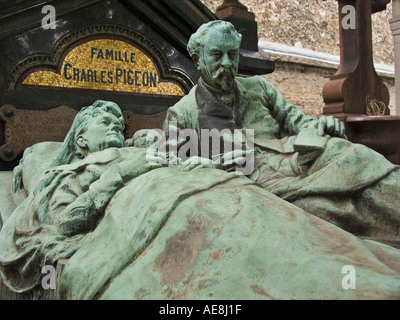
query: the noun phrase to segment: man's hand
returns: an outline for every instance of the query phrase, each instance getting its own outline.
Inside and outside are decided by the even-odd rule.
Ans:
[[[343,138],[345,135],[345,130],[344,123],[339,120],[339,119],[335,118],[332,116],[321,116],[318,120],[318,135],[322,136],[325,134],[327,134],[331,136],[334,136]]]
[[[249,156],[252,157],[254,156],[254,149],[250,149],[248,150],[234,150],[223,154],[220,159],[222,169],[226,170],[227,171],[231,170],[240,165],[243,165],[247,160]]]
[[[223,153],[220,158],[219,161],[222,169],[226,171],[231,171],[238,167],[246,163],[249,159],[249,157],[254,157],[254,142],[249,145],[250,142],[252,142],[251,137],[254,137],[254,134],[248,136],[246,129],[242,129],[242,131],[238,133],[232,135],[226,134],[223,136],[224,144],[227,143],[233,147],[234,150]]]
[[[195,156],[188,159],[182,163],[184,167],[183,171],[188,171],[203,168],[219,168],[219,165],[213,162],[212,160],[196,156]]]

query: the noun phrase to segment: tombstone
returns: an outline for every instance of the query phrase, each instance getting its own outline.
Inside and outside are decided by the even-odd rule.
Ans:
[[[333,115],[343,121],[346,126],[347,136],[350,141],[363,144],[382,154],[394,163],[400,164],[400,158],[399,154],[400,146],[396,132],[400,130],[400,116],[389,116],[390,111],[388,107],[389,101],[388,89],[374,69],[373,58],[371,14],[384,10],[391,0],[338,0],[339,14],[340,44],[340,65],[337,71],[324,86],[323,93],[324,103],[323,114]],[[354,22],[350,23],[352,18]],[[354,17],[350,16],[354,13]]]
[[[160,128],[167,109],[187,93],[198,80],[199,74],[185,48],[190,36],[201,24],[218,18],[198,0],[75,0],[58,3],[38,1],[11,1],[0,0],[0,107],[0,170],[12,170],[26,148],[40,141],[63,141],[76,113],[83,107],[91,104],[96,100],[108,100],[116,102],[123,110],[127,126],[125,132],[127,139],[136,131],[143,128]],[[243,75],[265,74],[273,71],[273,62],[259,55],[257,47],[241,51],[242,61],[239,72]]]

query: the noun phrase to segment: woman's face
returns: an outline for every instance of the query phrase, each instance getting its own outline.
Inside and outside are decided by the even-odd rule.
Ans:
[[[87,130],[81,135],[83,139],[86,143],[86,147],[90,153],[103,150],[108,148],[115,147],[122,147],[124,144],[123,126],[117,117],[109,113],[104,112],[99,115],[89,120],[87,126]]]

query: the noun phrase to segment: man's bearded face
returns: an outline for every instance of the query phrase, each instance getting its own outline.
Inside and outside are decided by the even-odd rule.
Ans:
[[[209,85],[217,90],[221,90],[225,92],[230,91],[233,87],[235,77],[237,73],[239,61],[239,51],[240,41],[234,33],[228,31],[226,32],[219,30],[211,31],[208,37],[208,41],[204,48],[199,60],[199,69],[202,74],[202,79]]]

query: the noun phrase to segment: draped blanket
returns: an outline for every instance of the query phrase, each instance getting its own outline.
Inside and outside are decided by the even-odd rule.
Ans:
[[[400,298],[400,251],[376,242],[362,240],[320,219],[309,214],[259,187],[247,179],[215,169],[201,169],[188,172],[176,172],[169,168],[161,168],[141,176],[119,191],[110,202],[103,220],[78,251],[65,265],[58,287],[60,297],[67,299],[365,299],[372,299]],[[345,290],[342,285],[344,275],[341,270],[348,265],[355,266],[357,290]]]
[[[310,214],[265,190],[246,177],[207,167],[184,172],[181,166],[158,168],[137,177],[123,185],[113,164],[121,158],[129,157],[129,149],[118,151],[111,149],[99,157],[87,158],[83,162],[49,171],[42,177],[48,180],[48,188],[37,190],[36,197],[28,197],[8,219],[0,233],[0,270],[5,283],[16,291],[26,291],[40,284],[40,271],[44,264],[55,263],[60,259],[69,258],[57,282],[58,297],[64,299],[392,299],[400,299],[400,250],[372,241],[362,240],[339,228]],[[80,201],[76,207],[90,209],[72,212],[86,214],[79,220],[72,219],[75,233],[67,233],[62,227],[68,218],[77,218],[64,210],[69,204],[60,205],[57,195],[75,190],[73,202]],[[343,271],[345,266],[353,266],[355,274],[346,275]],[[40,198],[40,191],[52,195],[51,201]],[[346,289],[352,280],[354,275],[356,289]]]

